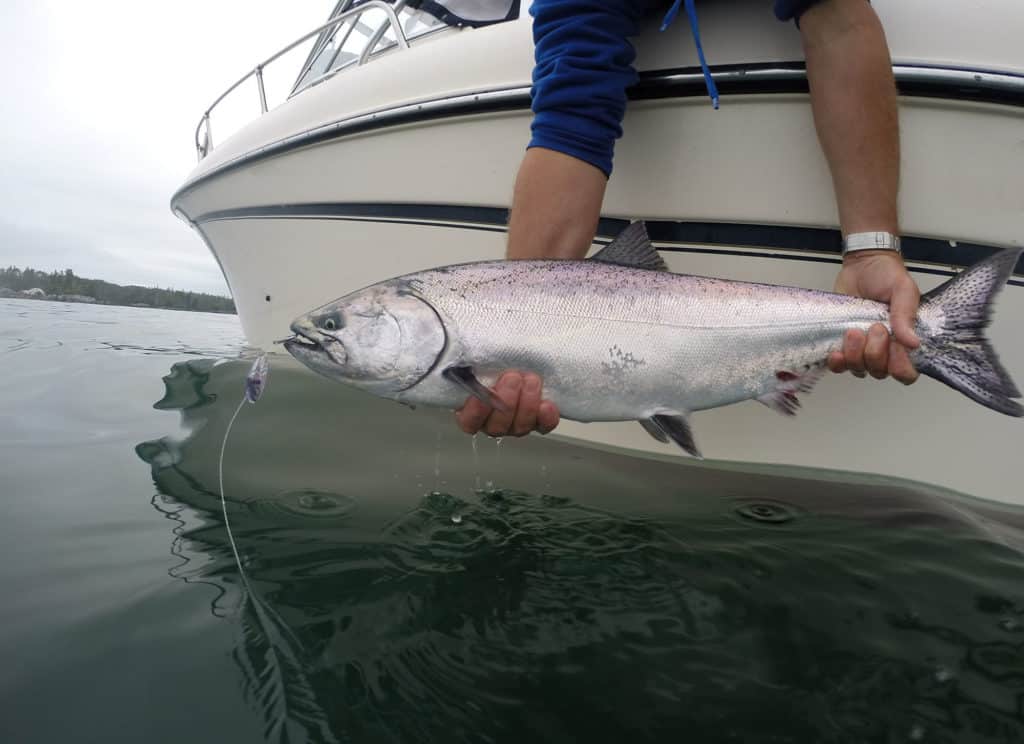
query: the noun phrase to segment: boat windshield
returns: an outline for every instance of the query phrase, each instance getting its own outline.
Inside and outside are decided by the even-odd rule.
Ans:
[[[203,114],[195,130],[194,141],[200,161],[214,148],[210,119],[216,109],[219,131],[234,131],[252,116],[249,107],[257,101],[250,97],[247,102],[234,94],[251,80],[255,80],[260,113],[265,113],[282,98],[288,98],[330,77],[347,66],[360,65],[375,57],[396,48],[407,48],[418,40],[434,32],[466,26],[477,27],[514,19],[519,15],[520,0],[339,0],[328,21],[266,59],[224,91]],[[310,48],[296,78],[291,77],[295,68],[276,63],[299,48]],[[268,88],[274,88],[283,95],[268,96]],[[315,38],[311,47],[305,46]]]
[[[378,4],[369,4],[371,0],[341,0],[332,11],[332,18],[345,13],[351,13],[344,21],[325,29],[318,38],[293,87],[292,95],[332,75],[340,70],[398,46],[398,41],[388,12]],[[451,27],[488,25],[516,18],[519,10],[519,0],[386,0],[393,8],[406,41],[410,42],[429,33]],[[365,5],[363,12],[352,12]]]

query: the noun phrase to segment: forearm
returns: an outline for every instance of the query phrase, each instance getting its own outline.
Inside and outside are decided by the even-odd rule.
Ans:
[[[899,185],[899,134],[896,91],[889,52],[883,29],[875,12],[865,0],[826,0],[810,8],[801,18],[801,29],[805,51],[813,114],[821,146],[830,166],[843,234],[867,231],[886,231],[898,234],[897,198]]]
[[[545,258],[582,259],[591,245],[596,231],[607,180],[603,172],[586,162],[556,151],[535,147],[527,151],[517,177],[510,218],[507,257],[511,259]]]

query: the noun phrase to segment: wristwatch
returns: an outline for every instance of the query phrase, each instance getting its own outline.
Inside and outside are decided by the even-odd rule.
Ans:
[[[888,232],[862,232],[847,235],[844,240],[842,253],[844,257],[850,253],[867,250],[882,250],[895,251],[898,255],[900,251],[900,238]]]

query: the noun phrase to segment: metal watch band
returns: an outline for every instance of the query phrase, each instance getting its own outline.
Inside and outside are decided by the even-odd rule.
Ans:
[[[900,238],[888,232],[862,232],[847,235],[843,242],[843,256],[853,252],[868,250],[888,250],[900,253]]]

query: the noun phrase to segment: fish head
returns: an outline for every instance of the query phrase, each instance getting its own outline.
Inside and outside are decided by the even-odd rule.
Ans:
[[[413,386],[428,374],[445,348],[446,337],[444,324],[434,308],[426,301],[415,294],[407,283],[391,281],[355,292],[297,318],[291,325],[294,337],[283,342],[287,351],[310,369],[332,379],[357,386],[384,397],[391,397]]]

